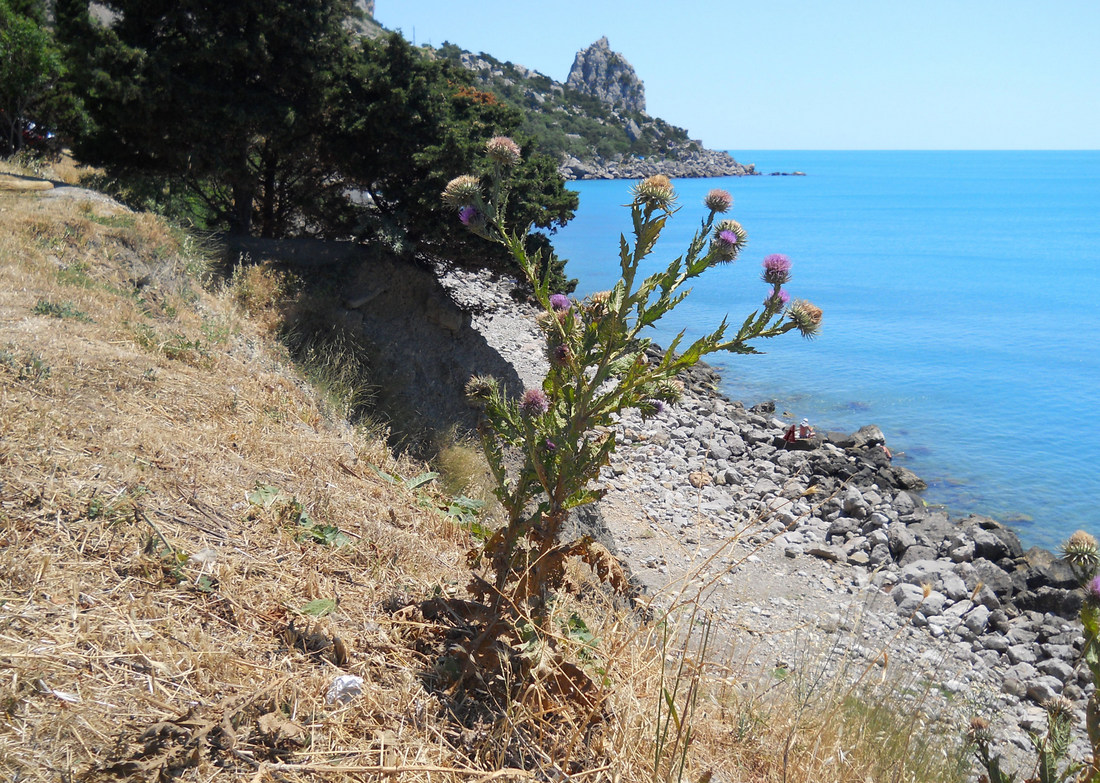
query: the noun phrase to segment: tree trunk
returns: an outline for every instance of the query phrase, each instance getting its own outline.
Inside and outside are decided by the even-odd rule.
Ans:
[[[257,185],[255,173],[251,163],[250,146],[245,142],[235,154],[236,160],[235,171],[229,172],[228,178],[232,183],[232,202],[229,230],[231,234],[250,236],[252,232],[253,210],[257,193]]]
[[[263,178],[263,190],[261,200],[261,213],[262,219],[261,236],[267,238],[274,238],[277,232],[276,219],[277,187],[277,166],[278,156],[271,148],[270,141],[266,141],[262,156]]]

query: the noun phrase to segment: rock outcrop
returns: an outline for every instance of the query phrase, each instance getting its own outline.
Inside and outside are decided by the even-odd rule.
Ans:
[[[577,52],[566,82],[568,87],[596,98],[613,107],[645,113],[644,85],[630,64],[623,56],[611,50],[607,37],[602,37],[587,48]]]
[[[562,150],[559,170],[566,179],[637,179],[660,173],[672,177],[707,177],[758,175],[753,165],[742,165],[726,152],[707,149],[700,141],[690,139],[687,132],[645,112],[644,85],[625,58],[609,50],[606,37],[578,53],[566,84],[518,64],[499,61],[484,53],[475,54],[444,46],[432,56],[447,58],[471,72],[477,84],[524,111],[542,115],[540,122],[548,128],[566,129],[551,145]]]
[[[610,160],[597,154],[586,160],[566,155],[558,168],[564,177],[571,180],[598,179],[640,179],[656,174],[679,178],[695,178],[729,176],[745,176],[757,174],[754,164],[741,164],[726,152],[707,149],[697,142],[687,144],[670,146],[667,156],[662,158],[645,158],[634,156],[620,156]]]

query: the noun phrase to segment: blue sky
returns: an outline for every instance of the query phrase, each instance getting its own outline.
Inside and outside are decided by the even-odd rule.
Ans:
[[[778,0],[754,2],[560,0],[556,3],[494,0],[376,0],[376,20],[419,44],[449,41],[465,49],[521,64],[564,82],[576,52],[603,36],[633,65],[646,86],[647,112],[685,128],[711,148],[727,149],[1100,149],[1100,0],[1034,2],[949,0]]]

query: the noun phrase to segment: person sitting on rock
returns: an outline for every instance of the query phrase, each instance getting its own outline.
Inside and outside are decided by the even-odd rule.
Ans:
[[[803,439],[808,439],[814,437],[814,432],[809,423],[808,419],[803,418],[798,428],[798,438]]]

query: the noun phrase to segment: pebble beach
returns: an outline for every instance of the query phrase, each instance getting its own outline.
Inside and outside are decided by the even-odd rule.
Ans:
[[[822,433],[790,443],[782,438],[794,421],[765,400],[742,404],[720,395],[718,374],[702,365],[686,374],[683,402],[645,420],[631,411],[618,422],[620,446],[600,478],[604,494],[589,531],[605,540],[631,571],[642,601],[661,609],[697,599],[712,615],[747,684],[763,673],[812,667],[915,678],[938,719],[959,728],[973,715],[989,717],[1010,759],[1031,747],[1026,733],[1046,729],[1044,702],[1058,694],[1074,702],[1082,726],[1084,701],[1094,689],[1080,655],[1085,641],[1076,615],[1082,598],[1068,567],[1044,549],[1023,549],[1016,534],[991,518],[973,515],[961,518],[921,500],[922,480],[891,457],[881,431],[871,423],[854,433]],[[440,280],[458,305],[472,314],[472,325],[530,387],[539,385],[546,366],[532,308],[509,295],[510,286],[486,273],[440,269]]]

